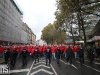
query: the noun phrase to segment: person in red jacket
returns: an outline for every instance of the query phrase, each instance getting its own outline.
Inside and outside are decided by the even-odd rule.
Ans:
[[[56,49],[55,48],[53,44],[51,47],[52,55],[52,59],[56,59],[55,54]]]
[[[3,50],[4,52],[3,47],[1,44],[0,49],[0,58],[3,58]]]
[[[31,55],[34,60],[34,55],[35,45],[32,45],[31,48]]]
[[[74,46],[74,57],[77,58],[78,47],[76,46]]]
[[[19,45],[18,57],[17,55],[18,59],[20,56],[21,50],[22,52],[23,46],[21,45]]]
[[[43,54],[43,50],[41,45],[39,45],[38,47],[39,49],[40,55],[42,58]]]

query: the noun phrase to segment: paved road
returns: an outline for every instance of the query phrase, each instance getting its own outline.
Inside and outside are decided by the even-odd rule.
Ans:
[[[50,65],[47,65],[46,67],[45,62],[45,58],[40,58],[39,64],[38,61],[35,65],[33,59],[28,59],[28,65],[23,67],[21,63],[21,59],[17,59],[16,65],[15,67],[11,67],[9,64],[10,68],[10,75],[100,75],[100,59],[97,60],[96,58],[95,61],[92,63],[89,62],[87,58],[85,58],[85,63],[83,64],[80,63],[78,59],[73,59],[73,64],[71,65],[67,63],[65,59],[61,59],[60,61],[61,65],[59,67],[58,65],[56,61],[57,60],[52,60]],[[10,62],[9,63],[10,65]]]

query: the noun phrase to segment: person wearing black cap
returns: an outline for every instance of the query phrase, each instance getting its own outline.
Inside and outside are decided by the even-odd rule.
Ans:
[[[6,65],[8,62],[9,57],[10,59],[10,49],[8,48],[5,50],[4,51],[5,63]]]
[[[11,64],[14,68],[16,62],[16,58],[18,54],[18,53],[15,48],[14,48],[11,54]]]
[[[34,51],[34,55],[35,63],[36,65],[36,60],[37,58],[39,63],[39,50],[37,46],[36,46]]]
[[[28,52],[25,47],[24,47],[20,54],[21,56],[22,54],[22,66],[27,65],[27,59],[26,61],[28,54]]]
[[[57,47],[56,53],[57,57],[57,63],[60,67],[60,62],[61,52],[60,47]]]
[[[52,51],[51,53],[51,48],[48,46],[45,52],[46,54],[46,66],[48,62],[49,59],[49,66],[51,62],[51,57]]]

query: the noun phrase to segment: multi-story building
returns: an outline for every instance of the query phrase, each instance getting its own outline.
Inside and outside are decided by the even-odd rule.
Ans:
[[[85,29],[86,39],[89,40],[89,37],[88,36],[93,29],[96,25],[97,23],[100,19],[100,17],[96,15],[90,14],[85,15],[83,17],[85,22],[90,23],[90,24],[83,25],[85,26]],[[95,8],[98,8],[98,10],[95,10],[91,13],[99,14],[100,16],[100,10],[99,9],[100,7],[99,6]],[[100,4],[100,2],[96,2],[96,3],[87,4],[89,5],[85,7],[88,8],[86,7],[91,7],[91,6]],[[83,33],[84,32],[80,31],[80,37],[81,35],[83,39]],[[92,1],[96,1],[94,0],[89,0]]]
[[[20,43],[21,42],[21,38],[22,24],[22,15],[23,15],[22,11],[21,11],[13,0],[0,0],[0,42],[1,44],[6,43],[4,44],[13,43]]]
[[[32,31],[28,26],[27,24],[23,23],[22,19],[23,17],[22,18],[23,14],[22,11],[21,11],[14,1],[15,0],[0,0],[0,42],[1,46],[2,44],[6,45],[11,43],[13,44],[22,43],[26,44],[24,43],[30,43],[28,44],[33,43],[35,44],[36,40],[36,35],[34,35]]]
[[[33,32],[28,26],[26,23],[24,23],[22,24],[22,28],[27,34],[27,43],[30,44],[36,44],[36,36]]]

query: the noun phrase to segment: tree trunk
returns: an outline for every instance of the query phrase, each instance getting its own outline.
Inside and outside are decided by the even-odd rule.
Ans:
[[[75,39],[73,34],[72,25],[71,27],[71,32],[73,40],[74,45],[75,47]]]

